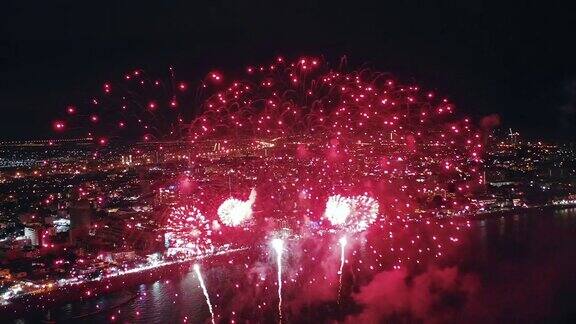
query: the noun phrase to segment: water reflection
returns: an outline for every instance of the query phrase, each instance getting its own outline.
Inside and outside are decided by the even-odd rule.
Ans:
[[[576,233],[576,208],[562,210],[497,217],[474,221],[457,253],[451,260],[449,266],[455,266],[478,279],[482,288],[477,291],[478,297],[460,311],[478,308],[477,312],[497,321],[533,320],[532,314],[537,314],[540,320],[555,320],[573,314],[575,295],[564,290],[576,291],[576,282],[569,279],[576,269],[575,261]],[[112,314],[123,322],[138,323],[176,323],[185,320],[192,323],[205,322],[210,316],[196,277],[192,271],[149,284],[143,284],[125,291],[80,302],[69,303],[51,311],[52,316],[59,321],[74,321],[109,322]],[[233,305],[226,305],[241,288],[234,287],[239,281],[233,278],[243,271],[242,265],[223,265],[204,270],[205,281],[214,297],[216,314],[222,319],[229,319],[238,314],[232,314]],[[330,314],[325,316],[345,318],[337,312],[320,304],[314,314]],[[37,322],[44,314],[30,314],[18,323]],[[356,281],[355,273],[351,273],[351,283],[356,291],[367,282]],[[249,319],[260,321],[261,313],[254,311],[243,314]],[[544,303],[547,308],[542,310],[528,298],[524,298],[524,294],[533,294],[534,303]],[[475,321],[474,315],[463,313],[462,317]],[[261,294],[271,294],[269,302],[273,300],[273,292],[264,290]],[[357,307],[344,310],[348,313],[358,312]],[[359,253],[371,253],[362,245]],[[327,321],[331,318],[314,315],[319,317],[320,321]],[[304,319],[295,317],[296,321]]]

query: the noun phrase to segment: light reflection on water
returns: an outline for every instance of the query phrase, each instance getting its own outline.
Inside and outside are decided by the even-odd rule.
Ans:
[[[503,263],[517,262],[523,266],[517,268],[518,273],[530,270],[522,268],[541,259],[548,259],[558,248],[567,244],[576,245],[576,237],[572,236],[576,227],[576,208],[561,210],[517,215],[472,221],[472,226],[468,233],[469,238],[466,245],[460,248],[458,265],[476,271],[484,278],[494,266]],[[54,320],[70,322],[109,322],[113,314],[122,322],[139,323],[171,323],[182,322],[185,317],[189,323],[204,323],[210,316],[196,276],[191,272],[149,284],[145,284],[120,292],[85,301],[66,304],[50,312]],[[204,269],[207,287],[223,287],[231,270],[225,266],[212,269]],[[36,322],[46,314],[34,314],[24,318],[23,323]],[[217,315],[219,309],[225,309],[225,305],[215,305]],[[96,310],[104,310],[95,314]]]

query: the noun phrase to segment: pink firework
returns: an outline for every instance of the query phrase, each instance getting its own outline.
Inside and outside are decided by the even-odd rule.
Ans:
[[[68,130],[76,135],[87,135],[96,139],[101,138],[119,140],[134,140],[143,141],[180,139],[186,131],[184,123],[185,119],[189,121],[193,113],[190,109],[194,95],[189,92],[186,82],[176,80],[174,71],[171,67],[166,74],[154,75],[138,69],[128,72],[121,78],[103,84],[101,91],[97,91],[87,97],[77,101],[74,105],[67,106],[63,112],[64,118],[53,125],[56,131],[63,131],[65,125],[69,125]],[[181,109],[183,105],[189,109]]]
[[[194,157],[199,165],[208,165],[224,157],[252,156],[259,159],[234,165],[235,173],[253,180],[252,185],[268,195],[261,196],[255,205],[267,215],[297,213],[316,219],[320,218],[324,211],[320,209],[329,197],[339,194],[345,197],[370,196],[380,204],[380,213],[389,215],[404,214],[425,210],[435,213],[467,213],[474,207],[468,202],[474,189],[482,182],[480,169],[481,161],[482,139],[467,118],[459,119],[454,118],[454,106],[446,99],[437,99],[435,93],[423,91],[418,85],[402,85],[387,74],[368,69],[347,71],[341,67],[332,67],[321,59],[306,57],[293,62],[282,59],[269,64],[247,69],[246,77],[235,78],[221,76],[217,83],[214,78],[207,78],[204,84],[206,91],[213,94],[202,102],[202,113],[190,123],[188,137],[191,144],[199,153]]]
[[[177,254],[187,256],[200,255],[214,250],[211,237],[212,233],[211,223],[196,207],[185,205],[184,206],[172,207],[167,218],[165,238],[165,242],[169,255],[173,255]]]
[[[483,182],[481,168],[482,138],[469,119],[455,117],[454,105],[450,101],[414,84],[402,84],[386,73],[370,69],[348,69],[345,64],[333,65],[318,57],[303,57],[293,61],[279,58],[269,63],[250,66],[241,77],[211,70],[196,87],[175,79],[173,70],[164,78],[152,78],[139,69],[126,74],[121,82],[105,82],[100,95],[91,97],[82,105],[69,106],[66,111],[70,120],[59,121],[55,129],[70,131],[75,128],[73,120],[82,119],[93,134],[107,134],[97,138],[104,146],[116,134],[138,134],[137,140],[176,139],[186,144],[185,152],[174,152],[171,156],[184,156],[198,173],[209,174],[210,181],[219,185],[198,187],[192,194],[211,207],[202,209],[211,220],[218,216],[224,225],[241,226],[249,219],[260,221],[255,215],[295,228],[304,226],[340,228],[347,231],[363,231],[383,215],[392,222],[433,215],[451,216],[474,212],[472,198],[475,189]],[[237,198],[253,188],[261,193],[257,199],[242,200]],[[115,131],[110,133],[105,125],[115,125]],[[137,119],[118,118],[123,114],[133,116]],[[134,125],[138,126],[131,132],[127,131]]]

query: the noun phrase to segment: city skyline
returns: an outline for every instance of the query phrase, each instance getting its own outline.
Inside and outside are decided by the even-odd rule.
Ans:
[[[0,41],[0,298],[0,318],[14,323],[256,323],[517,323],[571,323],[576,321],[576,76],[575,45],[569,41],[576,22],[571,5],[552,2],[542,4],[475,1],[363,3],[309,1],[302,3],[213,1],[205,4],[187,1],[147,3],[120,0],[113,3],[8,3],[3,6]]]

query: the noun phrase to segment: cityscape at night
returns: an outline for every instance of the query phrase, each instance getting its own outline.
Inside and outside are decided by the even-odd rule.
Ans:
[[[483,2],[428,4],[321,4],[226,3],[198,4],[181,2],[157,4],[120,1],[108,7],[85,4],[8,4],[2,26],[0,153],[0,313],[3,322],[26,323],[428,323],[574,322],[576,316],[576,79],[575,48],[565,40],[574,23],[574,11],[565,4],[549,3],[543,8],[527,3],[516,6]]]

